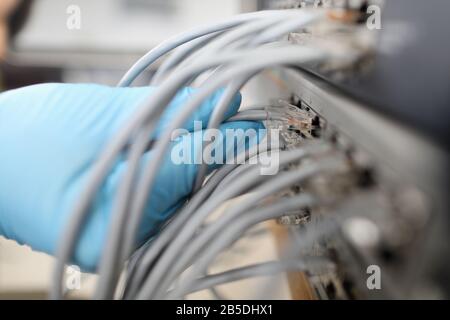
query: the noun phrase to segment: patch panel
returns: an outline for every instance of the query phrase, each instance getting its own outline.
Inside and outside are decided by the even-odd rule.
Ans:
[[[320,134],[313,135],[297,130],[295,135],[288,136],[291,144],[296,145],[312,140],[327,141],[348,158],[353,174],[349,174],[316,177],[296,192],[312,191],[330,198],[334,195],[349,199],[338,212],[353,213],[355,217],[349,218],[342,230],[318,245],[322,247],[324,257],[333,257],[339,272],[325,275],[307,273],[310,284],[316,291],[317,298],[333,298],[338,299],[357,298],[444,297],[446,290],[436,278],[447,262],[445,257],[433,256],[429,250],[430,245],[438,245],[441,250],[446,246],[438,242],[447,238],[445,225],[448,209],[445,193],[447,187],[446,162],[449,155],[431,140],[384,116],[372,111],[362,103],[348,96],[319,77],[303,70],[286,70],[278,73],[286,88],[284,95],[289,98],[278,104],[283,107],[297,108],[299,119],[313,119]],[[367,268],[370,264],[378,266],[382,269],[383,285],[380,290],[368,290],[366,283],[368,277]],[[310,211],[307,220],[295,215],[284,217],[283,222],[291,228],[309,226],[316,217],[322,214],[318,209]],[[274,101],[273,94],[265,90],[266,99]],[[410,156],[410,148],[414,148],[414,157]],[[261,83],[272,80],[260,78]]]

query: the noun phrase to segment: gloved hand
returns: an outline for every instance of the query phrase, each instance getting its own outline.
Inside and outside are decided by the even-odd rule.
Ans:
[[[0,235],[30,246],[34,249],[51,254],[55,252],[59,238],[65,227],[74,204],[86,182],[92,165],[106,144],[154,88],[114,88],[97,85],[46,84],[33,86],[7,92],[0,95]],[[190,193],[199,166],[192,164],[174,165],[169,151],[166,160],[160,171],[146,209],[140,231],[141,238],[150,236],[183,202]],[[76,248],[73,262],[85,270],[94,271],[99,260],[110,220],[114,195],[126,166],[126,159],[118,162],[107,178],[96,198],[89,218]],[[156,138],[183,106],[185,101],[196,90],[187,88],[179,93],[165,112],[156,134]],[[198,110],[184,128],[192,131],[194,120],[200,120],[206,125],[210,115],[223,91],[219,91]],[[260,129],[262,124],[253,122],[231,122],[221,125],[221,131],[227,128]],[[236,96],[227,113],[227,118],[236,113],[240,104],[240,96]],[[191,133],[192,139],[201,140],[203,134]],[[179,139],[172,147],[185,143],[188,139]],[[145,157],[151,162],[151,150]]]

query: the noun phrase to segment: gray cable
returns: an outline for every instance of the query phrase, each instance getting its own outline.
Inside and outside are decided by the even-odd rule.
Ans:
[[[157,255],[183,225],[197,207],[210,195],[223,179],[238,168],[239,168],[238,164],[258,154],[258,153],[267,151],[269,146],[265,144],[262,146],[260,145],[254,146],[244,151],[244,155],[240,154],[236,157],[232,164],[226,164],[217,170],[208,181],[206,185],[197,193],[193,197],[186,206],[182,208],[167,228],[163,229],[156,238],[138,266],[135,272],[132,267],[131,273],[137,273],[129,276],[125,292],[125,298],[132,296],[136,292],[138,284],[140,283],[145,276],[147,271],[153,260]]]
[[[169,285],[170,278],[173,277],[183,269],[188,263],[191,257],[195,256],[212,237],[221,230],[220,227],[224,228],[228,224],[243,214],[264,198],[273,194],[291,185],[296,182],[298,182],[324,170],[327,170],[328,163],[322,168],[311,168],[310,172],[306,169],[297,172],[280,174],[277,178],[270,180],[254,191],[254,194],[250,195],[248,199],[241,203],[236,207],[232,208],[223,218],[220,223],[214,224],[209,229],[205,230],[197,237],[193,241],[187,249],[182,252],[167,270],[165,275],[166,279],[166,284]],[[162,286],[162,290],[165,290],[164,286]]]
[[[133,296],[137,289],[136,288],[142,280],[145,277],[149,267],[157,256],[161,251],[173,237],[173,236],[185,223],[189,219],[190,215],[208,196],[217,185],[219,181],[220,181],[236,166],[230,165],[224,165],[205,185],[186,205],[165,228],[161,230],[156,239],[154,239],[149,247],[147,252],[143,255],[142,260],[137,266],[135,274],[128,285],[127,293],[126,297]]]
[[[208,47],[204,49],[205,53],[201,52],[199,53],[200,59],[202,55],[206,56],[223,49],[227,49],[233,42],[246,36],[247,35],[255,33],[277,24],[280,20],[279,16],[274,18],[261,21],[256,21],[243,26],[226,34],[213,43]],[[214,110],[208,124],[208,129],[217,128],[223,120],[224,115],[230,102],[237,93],[253,75],[244,79],[237,80],[228,86],[223,96]],[[195,183],[194,182],[193,193],[199,190],[202,185],[206,176],[207,168],[206,164],[202,162],[199,167]],[[234,120],[267,120],[262,116],[254,118],[240,115]],[[296,17],[296,23],[303,20]],[[307,24],[310,21],[306,21]]]
[[[151,84],[156,85],[160,84],[170,71],[172,70],[179,64],[194,52],[223,33],[219,31],[215,33],[208,34],[185,44],[184,47],[181,47],[177,50],[160,65],[152,78]]]
[[[235,81],[227,87],[223,95],[217,105],[213,111],[209,120],[207,129],[214,129],[218,127],[222,121],[230,103],[237,93],[248,79],[248,78],[243,81]],[[197,192],[203,184],[207,171],[207,165],[202,161],[198,169],[197,175],[194,184],[193,188],[193,192]],[[205,147],[205,144],[202,146]]]
[[[339,226],[350,216],[353,216],[346,211],[338,210],[324,220],[320,221],[318,225],[312,228],[310,226],[299,233],[299,229],[293,232],[295,236],[294,243],[290,245],[288,250],[284,250],[283,257],[287,260],[297,259],[299,253],[302,248],[306,248],[312,245],[316,241],[339,230]],[[231,244],[238,240],[240,235],[238,229],[244,229],[238,220],[233,226],[228,226],[226,231],[229,231],[229,233],[222,232],[218,237],[214,239],[214,243],[207,247],[200,257],[195,260],[195,264],[193,269],[189,271],[189,277],[194,279],[189,282],[193,285],[188,289],[188,283],[180,283],[185,289],[177,287],[169,293],[171,298],[176,297],[178,298],[186,293],[190,292],[197,286],[196,281],[195,274],[200,274],[221,250]],[[254,212],[254,218],[246,216],[240,220],[247,220],[247,227],[258,221],[258,214],[256,210]],[[341,219],[332,218],[336,215]],[[271,289],[274,286],[266,286]]]
[[[178,67],[183,68],[189,63],[196,60],[200,61],[206,57],[210,57],[213,52],[218,52],[222,50],[228,50],[237,46],[230,47],[232,43],[244,38],[255,33],[262,31],[272,25],[280,21],[280,17],[275,15],[274,17],[270,17],[263,19],[258,19],[255,21],[250,21],[241,26],[235,27],[237,28],[226,33],[221,36],[215,41],[211,43],[201,50],[195,54],[191,55],[190,59],[188,59]],[[163,65],[158,69],[161,69],[161,72],[166,72],[167,66]],[[167,63],[173,64],[172,60]],[[174,56],[174,60],[176,59],[181,60]],[[186,51],[190,49],[189,47]],[[247,42],[248,40],[244,41]]]
[[[235,180],[239,183],[239,188],[231,188],[228,190],[225,189],[221,190],[220,196],[215,199],[219,199],[219,203],[231,198],[236,195],[245,191],[252,186],[259,180],[262,181],[268,177],[258,175],[258,168],[252,168],[253,172],[249,172],[239,176],[239,180]],[[326,152],[330,149],[328,145],[320,143],[321,144],[313,144],[300,150],[293,150],[280,155],[279,164],[281,167],[291,162],[300,160],[302,158],[314,154]],[[196,209],[195,216],[193,211],[182,212],[180,216],[185,218],[178,225],[184,225],[188,223],[188,219],[193,220],[197,219],[202,221],[204,217],[197,218],[198,215],[202,215],[201,207]],[[172,233],[167,237],[167,242],[174,239],[177,233]],[[250,178],[257,175],[258,179],[252,182]],[[156,247],[151,247],[150,250],[156,251]],[[226,195],[229,191],[233,192],[229,195]],[[208,205],[206,201],[202,206]],[[215,208],[212,204],[211,210]],[[236,171],[241,167],[237,167]],[[221,176],[217,177],[221,180]],[[152,256],[156,257],[156,253]],[[194,196],[193,200],[197,199]],[[168,235],[164,234],[161,237]],[[202,192],[204,188],[199,191]],[[160,237],[156,240],[159,241]],[[142,282],[141,278],[139,282]],[[207,187],[208,185],[210,182],[207,183]],[[219,170],[223,170],[223,168]]]
[[[249,21],[256,19],[268,17],[275,15],[286,14],[294,10],[279,11],[281,10],[269,10],[267,11],[262,11],[242,14],[218,23],[202,27],[196,28],[187,32],[180,34],[165,41],[153,49],[136,62],[127,72],[119,82],[119,86],[123,87],[130,86],[135,79],[147,68],[159,58],[168,52],[187,42],[198,38],[202,36],[228,29]]]
[[[251,21],[228,32],[198,52],[195,56],[196,59],[201,60],[212,55],[225,50],[232,51],[229,49],[238,49],[232,44],[241,40],[245,40],[244,43],[246,43],[250,40],[246,40],[246,36],[252,36],[252,40],[254,34],[258,34],[286,19],[289,15],[286,14],[281,16],[275,15],[262,19]],[[298,16],[298,12],[295,12],[293,16]]]
[[[193,196],[187,205],[183,208],[180,211],[167,227],[161,231],[157,238],[156,238],[138,266],[136,271],[136,275],[131,279],[126,297],[133,296],[137,290],[137,286],[142,282],[147,272],[149,267],[160,252],[182,227],[195,211],[207,198],[215,189],[223,179],[231,173],[239,168],[238,164],[241,162],[241,155],[238,155],[233,164],[227,164],[218,169],[214,175],[209,179],[201,190]],[[267,151],[260,146],[254,146],[245,151],[245,159],[255,156],[258,152]]]
[[[194,268],[190,270],[189,277],[194,279],[189,281],[192,285],[189,289],[186,282],[181,284],[185,289],[177,287],[169,292],[169,298],[177,297],[178,298],[186,293],[191,292],[197,288],[201,279],[196,279],[195,275],[204,270],[208,265],[220,251],[238,240],[246,225],[247,227],[258,222],[258,216],[262,221],[264,217],[270,218],[270,214],[267,209],[261,209],[267,213],[255,210],[248,213],[240,219],[242,221],[234,220],[232,225],[228,225],[220,235],[213,240],[214,242],[209,245],[200,257],[196,258]],[[354,215],[344,208],[337,208],[332,215],[328,214],[325,220],[319,220],[317,225],[310,224],[308,228],[304,229],[299,233],[299,230],[292,231],[294,238],[294,243],[290,245],[290,249],[283,253],[284,259],[288,260],[297,259],[298,254],[302,248],[309,248],[314,242],[323,237],[339,230],[339,226],[350,217]],[[284,201],[291,201],[295,198],[300,198],[303,196],[297,196]],[[301,205],[296,206],[292,205],[293,208],[301,207]],[[214,281],[210,284],[219,285]],[[268,289],[274,286],[267,286]],[[266,293],[266,290],[261,291]],[[251,271],[249,274],[253,274]]]
[[[266,104],[268,105],[255,104],[257,105],[253,105],[243,106],[240,111],[260,110],[267,110],[265,109],[272,110],[279,109],[279,107],[278,106],[270,105]]]
[[[121,272],[121,263],[120,258],[122,254],[120,250],[123,238],[121,233],[122,227],[126,222],[126,213],[127,209],[130,205],[130,201],[129,194],[132,193],[134,184],[136,178],[135,174],[129,174],[124,176],[119,187],[111,215],[115,220],[110,224],[107,235],[107,239],[100,261],[98,269],[98,277],[96,289],[94,295],[95,299],[113,299],[115,288]],[[136,164],[137,168],[142,154],[131,152],[131,157],[129,160],[130,165]],[[131,151],[136,149],[144,151],[148,141],[140,140],[133,145]],[[149,126],[154,125],[152,121]]]
[[[287,19],[290,17],[299,17],[299,11],[287,11],[282,15],[274,15],[271,17],[267,17],[264,19],[254,19],[257,21],[250,21],[242,26],[238,26],[235,30],[230,31],[226,33],[218,39],[201,50],[194,54],[181,64],[178,68],[182,68],[195,61],[200,61],[213,55],[219,52],[235,50],[244,46],[250,42],[254,35],[274,26]]]
[[[88,211],[91,201],[92,195],[102,182],[104,177],[114,161],[116,154],[118,154],[134,131],[141,126],[143,122],[147,121],[148,117],[158,113],[159,109],[148,107],[151,105],[166,105],[171,96],[167,94],[168,89],[167,87],[155,93],[152,97],[152,101],[146,103],[147,108],[143,108],[134,114],[131,121],[128,122],[124,129],[118,136],[106,149],[100,160],[94,167],[92,177],[83,193],[80,201],[74,211],[83,213],[79,215],[72,215],[71,220],[72,223],[69,223],[68,232],[64,235],[64,239],[69,241],[63,241],[58,252],[59,262],[57,265],[54,278],[55,280],[55,285],[53,288],[53,297],[61,297],[61,290],[60,285],[62,278],[64,264],[70,257],[74,244],[75,240],[84,221],[84,217]],[[221,57],[223,61],[227,58],[231,61],[239,56],[239,54],[233,55],[227,55],[227,57]],[[173,86],[168,85],[169,88],[177,87],[179,81]],[[221,59],[210,59],[214,62]],[[159,103],[149,103],[157,101]]]
[[[309,252],[317,241],[323,240],[325,237],[329,237],[339,231],[341,226],[347,217],[352,215],[347,212],[336,211],[334,209],[332,212],[328,212],[324,218],[314,222],[313,221],[309,222],[306,228],[296,229],[288,229],[289,233],[289,246],[282,248],[280,255],[287,260],[296,259],[300,255],[304,254],[306,248],[306,252]],[[267,290],[272,290],[275,285],[275,278],[266,283],[263,287],[259,289],[259,292],[267,292]],[[254,299],[260,299],[264,297],[261,295],[257,295]],[[317,272],[317,270],[312,270],[308,267],[308,271]],[[322,273],[324,269],[319,272]]]
[[[279,112],[260,110],[250,110],[248,111],[244,111],[240,112],[228,119],[227,118],[227,122],[236,121],[261,121],[272,120],[285,121],[287,116]]]
[[[337,231],[340,224],[335,221],[326,220],[328,223],[321,222],[320,227],[314,232],[307,232],[306,234],[302,232],[295,246],[291,245],[289,250],[285,253],[284,262],[297,261],[304,264],[303,270],[310,270],[311,266],[309,262],[318,262],[321,267],[326,267],[333,268],[333,264],[327,260],[322,258],[310,260],[311,258],[305,259],[297,259],[298,249],[297,245],[304,247],[311,245],[315,241],[323,237],[324,236]],[[222,273],[213,275],[209,275],[195,280],[193,286],[189,289],[189,293],[206,289],[211,286],[217,286],[226,283],[263,274],[260,274],[259,271],[253,269],[253,266],[247,266],[242,268],[226,271]],[[239,276],[240,272],[239,269],[244,269],[242,276]],[[267,288],[273,288],[273,285],[268,285]],[[273,265],[280,261],[273,261]],[[261,290],[261,292],[266,292],[269,290]],[[202,282],[207,279],[207,283]],[[289,269],[283,269],[282,272]],[[168,293],[172,294],[173,290]]]
[[[237,179],[235,183],[226,190],[211,201],[209,201],[200,208],[196,215],[192,217],[164,253],[147,280],[145,286],[138,297],[151,297],[153,292],[156,288],[165,290],[164,285],[170,285],[162,281],[169,277],[176,273],[171,270],[168,272],[173,266],[174,261],[178,261],[179,255],[183,250],[185,242],[190,240],[195,231],[204,219],[209,213],[214,211],[217,206],[225,200],[229,199],[247,189],[247,186],[254,184],[255,179],[259,179],[260,175],[255,175],[255,170],[250,170],[247,174]],[[255,191],[247,200],[240,204],[240,208],[243,210],[249,209],[256,203],[262,199],[293,184],[301,181],[324,170],[335,168],[336,163],[334,159],[331,163],[327,162],[320,162],[312,164],[308,167],[295,172],[289,172],[280,174],[275,178],[259,187]],[[158,286],[163,282],[163,287]],[[181,264],[176,262],[177,265]]]
[[[179,263],[186,261],[191,261],[193,267],[189,274],[189,278],[183,278],[177,289],[172,292],[173,296],[178,298],[186,293],[197,277],[203,273],[218,254],[240,238],[244,232],[253,226],[264,221],[273,219],[283,215],[287,212],[300,208],[310,207],[316,205],[317,201],[313,196],[306,194],[281,199],[274,204],[264,207],[259,207],[243,214],[247,208],[242,210],[240,205],[237,205],[227,212],[220,218],[212,224],[207,227],[208,229],[202,232],[202,234],[195,238],[192,243],[188,248],[189,252],[182,255],[188,258]],[[203,250],[200,258],[196,257],[200,250]],[[208,239],[208,244],[205,248],[205,240]],[[211,237],[211,232],[215,232],[215,236]],[[184,263],[185,266],[190,264]]]
[[[236,40],[248,34],[255,33],[270,26],[270,29],[263,31],[262,36],[258,36],[250,42],[250,46],[255,46],[265,42],[269,39],[279,36],[300,26],[304,26],[318,19],[320,15],[310,13],[306,14],[302,11],[300,16],[281,22],[279,18],[274,19],[261,22],[259,21],[250,23],[231,32],[222,37],[203,50],[205,55],[210,55],[221,50],[226,50],[229,45]],[[214,111],[208,124],[208,129],[217,128],[222,121],[226,110],[226,107],[234,96],[249,79],[252,75],[249,77],[235,80],[227,88],[220,102]],[[206,173],[207,167],[205,163],[202,163],[199,168],[193,190],[197,191],[203,183]],[[241,118],[236,118],[239,120],[267,120],[262,116],[254,118],[250,117],[244,117],[240,115]],[[201,57],[202,52],[198,53]],[[244,44],[240,43],[238,47]]]
[[[251,44],[260,44],[275,41],[280,37],[289,33],[297,30],[313,23],[323,18],[325,14],[325,12],[316,11],[312,12],[303,10],[299,10],[300,16],[296,19],[290,19],[285,21],[280,24],[276,25],[269,29],[261,33],[254,38]]]
[[[70,260],[76,243],[77,238],[89,212],[93,199],[120,152],[128,145],[129,141],[136,131],[147,121],[152,118],[157,118],[164,108],[170,101],[176,91],[190,76],[221,63],[230,62],[241,57],[241,54],[236,53],[223,56],[216,56],[208,61],[209,63],[198,64],[193,66],[184,72],[181,76],[177,75],[173,80],[158,88],[153,94],[143,101],[141,105],[137,110],[118,132],[114,138],[109,141],[103,152],[91,168],[91,173],[86,184],[79,197],[80,200],[76,202],[56,252],[57,259],[52,279],[53,284],[50,291],[50,299],[60,299],[63,297],[62,292],[62,285],[65,263]]]
[[[255,264],[226,271],[221,273],[210,275],[197,279],[194,286],[190,288],[189,293],[191,293],[207,289],[213,287],[237,281],[254,277],[258,277],[271,275],[291,270],[308,270],[308,265],[304,263],[303,259],[296,259],[298,260],[284,261],[273,261]],[[324,263],[328,261],[323,260]]]
[[[253,56],[251,59],[243,59],[245,62],[242,66],[232,67],[219,75],[198,92],[186,105],[179,115],[173,121],[169,129],[164,132],[154,147],[153,160],[149,162],[142,175],[142,179],[138,182],[136,197],[133,202],[128,226],[124,241],[125,254],[129,255],[135,243],[135,235],[138,229],[141,219],[142,214],[159,167],[163,159],[171,138],[171,133],[183,124],[189,117],[193,110],[195,110],[201,102],[211,94],[216,91],[231,78],[255,72],[266,67],[281,64],[290,64],[316,60],[322,60],[325,56],[319,51],[302,47],[304,48],[287,47],[289,48],[276,48],[276,55],[270,54],[266,54],[264,50],[273,51],[270,49],[262,49],[257,61]],[[137,139],[147,139],[149,132],[143,132]],[[179,76],[175,74],[174,81],[175,85],[179,84]],[[153,104],[157,107],[157,101],[154,94]],[[166,81],[169,87],[173,85],[171,81]],[[252,50],[255,55],[258,50]]]
[[[216,127],[221,120],[230,101],[235,94],[235,92],[243,85],[239,82],[236,87],[231,86],[225,93],[215,110],[211,118],[212,127]],[[250,120],[260,120],[258,119],[264,120],[268,118],[260,116],[260,118],[255,118],[249,117],[239,118],[240,121],[245,119]],[[200,176],[203,177],[206,170],[206,166],[202,165],[199,170],[200,170]],[[233,39],[234,34],[231,31],[232,36],[228,35],[228,37],[223,37],[226,39]],[[202,185],[198,184],[196,190]],[[249,29],[244,28],[240,28],[246,31]],[[278,116],[277,119],[282,119],[281,116]],[[261,23],[258,23],[257,26],[260,27]],[[111,262],[108,262],[108,265],[111,265]],[[203,179],[199,182],[202,183]],[[244,115],[239,115],[242,117]],[[203,173],[201,172],[203,168]]]
[[[268,56],[268,62],[250,63],[242,70],[239,68],[233,72],[240,74],[249,72],[246,68],[260,69],[260,65],[266,65],[272,63],[276,64],[279,60],[284,61],[284,56],[294,61],[307,60],[322,57],[320,53],[310,49],[295,50],[295,48],[276,48],[277,53],[284,53],[284,55],[273,57],[272,49],[266,49],[245,51],[216,56],[207,61],[194,65],[170,77],[152,96],[146,107],[139,110],[127,124],[116,140],[112,141],[113,146],[109,146],[105,152],[109,156],[108,150],[112,149],[117,152],[119,142],[123,147],[125,135],[130,136],[136,127],[140,127],[143,121],[150,117],[156,118],[163,112],[164,107],[175,93],[191,76],[216,65],[240,59],[248,60],[260,50],[262,57]],[[151,182],[164,155],[164,150],[170,142],[171,132],[182,125],[188,118],[192,112],[207,96],[218,89],[231,75],[226,74],[209,85],[210,91],[203,89],[203,94],[199,91],[172,124],[171,128],[166,131],[155,146],[154,158],[144,172],[142,180],[151,186]],[[102,270],[111,270],[104,275],[110,277],[119,273],[111,271],[118,268],[130,254],[134,246],[135,236],[146,200],[149,187],[143,188],[141,184],[137,189],[137,199],[133,204],[137,205],[132,207],[128,232],[123,232],[125,237],[124,241],[115,241],[115,243],[123,242],[122,250],[118,250],[108,243],[102,261],[114,261],[118,254],[122,256],[118,263],[109,264],[103,263],[106,267]],[[153,130],[155,121],[150,121],[135,141],[130,152],[130,162],[124,181],[129,182],[122,184],[119,192],[124,195],[130,194],[132,176],[136,175],[139,162],[139,155],[143,153],[147,144],[147,140]],[[97,298],[101,298],[109,291],[107,287],[111,281],[100,273],[99,286]],[[78,214],[87,214],[86,202],[91,201],[93,195],[89,194],[77,205]],[[113,223],[119,226],[112,226],[112,230],[121,229],[124,218],[113,219]],[[70,224],[69,229],[80,228],[80,225]],[[71,229],[69,235],[73,237],[71,246],[75,240],[74,233]],[[124,201],[127,196],[118,196],[119,201]],[[121,203],[118,208],[127,208],[126,204]],[[66,256],[64,261],[68,260],[67,248],[64,246]],[[63,269],[59,268],[60,277],[61,280]],[[94,177],[94,181],[98,183],[98,177]],[[151,172],[152,176],[148,178],[148,172]],[[121,215],[127,214],[123,209]],[[85,211],[80,212],[80,208]]]

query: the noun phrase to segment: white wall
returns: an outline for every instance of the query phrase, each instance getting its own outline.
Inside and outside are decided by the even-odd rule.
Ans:
[[[96,0],[36,0],[35,10],[25,31],[19,38],[18,47],[22,50],[33,50],[94,51],[137,52],[144,51],[170,36],[176,34],[189,28],[217,20],[241,12],[241,0]],[[66,26],[68,16],[66,12],[68,5],[78,5],[81,10],[81,30],[69,30]]]

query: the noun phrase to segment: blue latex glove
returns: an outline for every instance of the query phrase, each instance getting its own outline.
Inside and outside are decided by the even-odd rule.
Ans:
[[[47,84],[32,86],[0,94],[0,235],[53,255],[75,202],[86,182],[92,165],[106,144],[117,132],[132,113],[155,88],[114,88],[96,85]],[[158,176],[147,206],[139,234],[142,241],[149,237],[183,202],[190,193],[198,167],[197,165],[176,165],[171,161],[169,152]],[[74,263],[89,271],[95,270],[102,250],[110,219],[114,195],[126,165],[125,160],[120,160],[110,173],[97,196],[89,219],[82,233],[74,255]],[[165,112],[157,131],[158,135],[183,106],[185,101],[196,90],[187,88],[179,93]],[[185,128],[193,130],[193,120],[201,120],[205,125],[223,90],[202,105],[198,112],[186,124]],[[261,129],[262,124],[254,122],[230,122],[222,125],[221,130],[226,128]],[[229,109],[227,117],[236,113],[240,103],[240,96],[236,96]],[[191,133],[192,139],[201,141],[202,133]],[[171,145],[175,147],[180,143],[185,143],[188,139],[181,139]],[[152,159],[150,151],[143,161]]]

